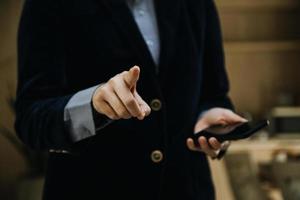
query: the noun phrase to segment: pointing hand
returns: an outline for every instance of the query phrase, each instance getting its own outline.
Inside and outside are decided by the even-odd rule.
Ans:
[[[140,72],[140,68],[137,66],[133,66],[129,71],[125,71],[117,75],[112,78],[106,83],[97,88],[93,96],[92,101],[93,106],[97,112],[105,115],[111,119],[115,120],[120,119],[128,119],[132,117],[137,117],[140,121],[150,114],[151,110],[148,104],[141,98],[136,89],[137,81],[138,83]]]

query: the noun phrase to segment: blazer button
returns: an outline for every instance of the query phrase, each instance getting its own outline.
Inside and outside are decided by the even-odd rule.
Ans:
[[[162,105],[161,101],[158,99],[153,99],[150,104],[151,109],[155,111],[159,111],[161,109]]]
[[[156,150],[152,152],[151,155],[151,159],[154,163],[158,163],[162,161],[163,159],[163,154],[160,150]]]

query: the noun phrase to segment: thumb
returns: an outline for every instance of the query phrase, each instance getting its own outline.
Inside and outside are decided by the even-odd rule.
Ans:
[[[227,121],[229,123],[234,123],[247,122],[248,120],[231,111],[227,111],[229,112],[224,112],[225,121]]]
[[[129,88],[130,89],[134,89],[139,78],[140,72],[140,68],[137,66],[132,67],[126,74],[125,73],[124,79]]]
[[[196,133],[205,129],[209,127],[209,126],[208,122],[204,119],[199,119],[194,128],[194,133]]]

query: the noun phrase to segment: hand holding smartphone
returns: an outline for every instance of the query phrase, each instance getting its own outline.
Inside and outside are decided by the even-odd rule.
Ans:
[[[261,121],[254,122],[254,121],[238,123],[230,125],[222,126],[213,126],[194,134],[193,138],[197,145],[198,137],[203,136],[207,139],[214,137],[221,143],[225,141],[231,141],[235,140],[246,139],[260,130],[268,126],[270,121],[266,120],[259,120]]]

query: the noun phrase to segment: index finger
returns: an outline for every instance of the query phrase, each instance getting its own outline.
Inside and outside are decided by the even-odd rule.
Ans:
[[[139,78],[140,70],[141,69],[137,66],[132,67],[128,72],[125,72],[123,78],[124,76],[124,81],[125,81],[130,90],[135,87],[136,84]]]
[[[140,119],[144,118],[144,114],[140,106],[132,93],[128,87],[127,89],[126,83],[122,81],[114,87],[115,92],[116,94],[122,102],[123,104],[131,115]]]

